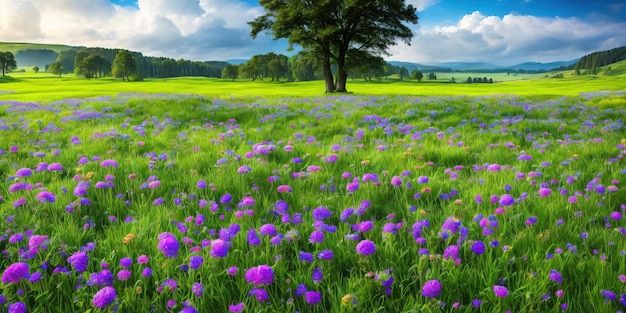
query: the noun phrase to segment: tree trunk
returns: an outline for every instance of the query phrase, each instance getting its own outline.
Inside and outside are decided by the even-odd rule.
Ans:
[[[334,92],[335,88],[334,80],[332,71],[331,69],[330,56],[325,53],[323,63],[324,74],[326,89],[325,93],[330,93]]]
[[[347,76],[347,72],[345,66],[346,51],[344,49],[340,49],[339,54],[337,60],[337,82],[335,90],[335,92],[347,92],[346,88]]]

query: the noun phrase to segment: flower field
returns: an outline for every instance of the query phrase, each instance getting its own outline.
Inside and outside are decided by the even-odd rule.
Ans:
[[[538,99],[509,96],[457,97],[345,96],[217,99],[188,95],[122,94],[118,96],[64,100],[47,103],[0,101],[0,242],[0,304],[10,312],[596,312],[626,311],[626,128],[626,93],[599,92],[555,99]]]

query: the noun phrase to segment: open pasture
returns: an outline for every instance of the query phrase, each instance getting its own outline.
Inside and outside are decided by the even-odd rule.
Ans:
[[[43,72],[36,74],[26,67],[25,72],[15,72],[6,77],[0,77],[0,100],[35,101],[44,103],[71,98],[85,98],[101,96],[116,96],[121,93],[182,94],[194,94],[209,97],[303,97],[319,96],[325,89],[322,81],[276,82],[244,79],[231,80],[199,77],[184,77],[161,79],[146,79],[140,82],[123,82],[119,79],[108,78],[86,79],[72,75],[57,76]],[[456,96],[460,95],[469,96],[514,95],[526,97],[546,99],[564,96],[576,96],[584,92],[618,91],[626,89],[626,76],[622,74],[610,75],[591,75],[575,76],[570,72],[564,72],[564,79],[544,78],[545,75],[521,75],[504,78],[507,74],[451,73],[437,73],[439,79],[435,81],[425,79],[420,82],[407,80],[385,79],[379,81],[348,80],[348,90],[355,95],[368,95],[379,96],[392,95],[415,96]],[[468,75],[476,75],[506,80],[491,84],[479,83],[465,84]],[[613,66],[614,72],[619,73],[621,61]],[[453,75],[458,83],[448,83]]]
[[[91,80],[89,90],[59,91],[37,84],[43,94],[30,95],[25,89],[0,95],[5,100],[16,96],[24,101],[0,100],[0,191],[1,303],[12,312],[131,312],[615,312],[626,309],[626,221],[624,93],[598,92],[579,96],[544,99],[513,96],[403,96],[245,97],[219,98],[165,94],[124,93],[90,98],[100,80]],[[145,83],[118,83],[114,85],[137,89]],[[31,97],[50,97],[56,101],[37,102]]]

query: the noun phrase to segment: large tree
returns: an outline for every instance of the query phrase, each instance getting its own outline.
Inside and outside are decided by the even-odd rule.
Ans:
[[[60,60],[55,62],[49,65],[48,70],[48,72],[53,73],[51,74],[59,75],[60,78],[64,71],[63,65],[62,67]]]
[[[120,50],[116,55],[112,63],[112,75],[115,77],[121,77],[123,81],[127,78],[130,82],[130,76],[135,75],[137,71],[137,67],[135,59],[129,51],[125,50]]]
[[[2,76],[5,76],[6,72],[14,69],[17,68],[17,64],[14,56],[12,52],[8,51],[6,52],[0,52],[0,67],[2,71]]]
[[[413,6],[405,4],[405,0],[260,0],[260,4],[267,13],[248,23],[252,27],[251,35],[254,39],[260,32],[267,31],[273,34],[275,39],[286,38],[291,46],[298,45],[304,49],[318,55],[323,65],[326,88],[326,92],[346,92],[346,82],[347,78],[346,57],[351,51],[366,51],[374,55],[386,54],[389,47],[396,44],[396,40],[400,39],[408,44],[413,35],[412,31],[405,23],[417,24],[418,20]],[[337,73],[333,74],[331,66],[333,60],[337,66]]]

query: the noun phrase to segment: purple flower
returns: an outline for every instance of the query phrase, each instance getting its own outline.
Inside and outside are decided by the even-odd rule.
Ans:
[[[149,259],[146,255],[140,255],[137,259],[137,263],[140,264],[144,264],[148,263]]]
[[[226,257],[229,251],[227,243],[220,239],[216,239],[211,241],[211,248],[210,253],[211,257],[216,258],[222,258]]]
[[[428,183],[429,179],[427,176],[421,176],[417,178],[417,182],[420,184],[423,184]]]
[[[114,288],[108,286],[99,290],[94,296],[92,301],[93,305],[99,308],[104,308],[112,304],[117,296]]]
[[[8,307],[8,313],[25,313],[27,312],[27,308],[25,304],[21,302],[15,302],[17,303],[10,304]]]
[[[323,242],[325,237],[324,233],[320,230],[316,230],[311,233],[309,240],[312,243],[321,243]]]
[[[132,259],[128,257],[125,257],[121,259],[119,263],[120,265],[121,266],[127,268],[131,266],[132,264]]]
[[[615,211],[613,212],[609,215],[611,219],[618,220],[620,220],[622,218],[622,214],[620,213],[621,212]]]
[[[47,168],[48,171],[62,171],[64,170],[63,166],[59,163],[52,163],[48,165]]]
[[[159,241],[158,245],[158,249],[163,252],[164,256],[168,258],[176,257],[178,255],[179,247],[179,242],[173,234],[166,232],[162,232],[158,237]]]
[[[257,288],[253,288],[249,293],[249,296],[252,297],[252,296],[256,298],[258,300],[256,301],[262,302],[267,301],[269,297],[267,293],[264,289]]]
[[[510,206],[514,204],[515,202],[515,200],[513,196],[509,194],[505,194],[501,196],[499,200],[499,204],[502,206]]]
[[[334,256],[334,252],[331,250],[323,250],[319,252],[317,256],[318,256],[319,259],[327,260],[331,260]]]
[[[540,188],[539,193],[539,194],[541,197],[545,197],[549,196],[552,192],[552,190],[548,188]]]
[[[124,270],[120,270],[117,275],[118,280],[123,281],[124,281],[130,278],[132,274],[129,270],[123,269]]]
[[[245,276],[246,280],[256,285],[263,285],[272,284],[274,277],[274,273],[272,267],[265,265],[259,265],[259,266],[251,268],[246,271]]]
[[[276,227],[272,224],[263,224],[259,229],[259,233],[262,235],[271,236],[275,236],[277,232]]]
[[[32,175],[32,170],[29,168],[22,168],[17,170],[15,176],[20,177],[27,177]]]
[[[437,280],[430,280],[426,282],[422,288],[422,292],[421,293],[423,297],[431,298],[435,298],[439,296],[441,292],[441,283]]]
[[[112,273],[108,270],[103,270],[100,272],[96,273],[92,273],[89,277],[86,284],[89,286],[112,286],[114,281],[114,278]]]
[[[559,283],[559,284],[562,283],[562,275],[556,270],[551,270],[549,274],[549,279],[552,281]]]
[[[308,252],[299,251],[299,257],[300,261],[309,262],[307,263],[313,262],[314,258],[312,254]]]
[[[22,278],[27,279],[29,275],[29,265],[24,262],[18,262],[12,264],[6,268],[2,275],[1,280],[3,284],[15,283],[19,282]]]
[[[482,241],[478,240],[473,242],[471,248],[470,248],[472,252],[476,254],[481,255],[485,252],[485,245]]]
[[[260,245],[261,243],[260,239],[255,229],[253,228],[252,228],[248,230],[247,236],[247,240],[249,245]]]
[[[235,313],[239,313],[243,311],[245,307],[245,304],[242,302],[241,302],[237,304],[231,304],[229,307],[229,311]]]
[[[192,291],[196,297],[201,297],[204,292],[204,286],[200,283],[199,282],[195,282],[192,287]]]
[[[312,306],[316,305],[321,299],[321,295],[319,292],[315,291],[307,291],[304,296],[307,303]]]
[[[346,190],[350,193],[354,192],[354,191],[358,190],[359,186],[359,183],[355,181],[355,182],[348,183],[346,186]]]
[[[376,249],[376,247],[375,243],[369,240],[362,240],[356,247],[356,252],[364,256],[367,256],[375,253]]]
[[[323,273],[321,269],[321,267],[318,267],[312,270],[312,279],[315,283],[319,283],[322,281],[323,277]]]
[[[369,219],[358,224],[358,228],[359,232],[366,232],[372,229],[373,227],[373,223]]]
[[[117,168],[118,167],[118,163],[114,160],[110,159],[105,160],[101,161],[100,166],[103,167],[113,167]]]
[[[496,296],[499,297],[506,297],[508,294],[508,290],[505,286],[495,285],[493,287],[493,291]]]
[[[76,272],[80,273],[86,271],[89,260],[88,256],[86,252],[76,252],[66,260],[70,263]]]
[[[235,276],[238,272],[238,267],[234,266],[229,267],[226,271],[227,273],[227,274],[231,276]]]
[[[396,186],[398,186],[402,185],[403,182],[401,177],[399,176],[393,176],[391,180],[391,185]]]
[[[195,256],[191,256],[189,261],[190,265],[190,267],[194,270],[198,269],[203,263],[204,262],[204,258],[202,256],[194,255]]]
[[[152,274],[152,269],[148,267],[146,267],[142,272],[142,276],[145,277],[150,277]]]

